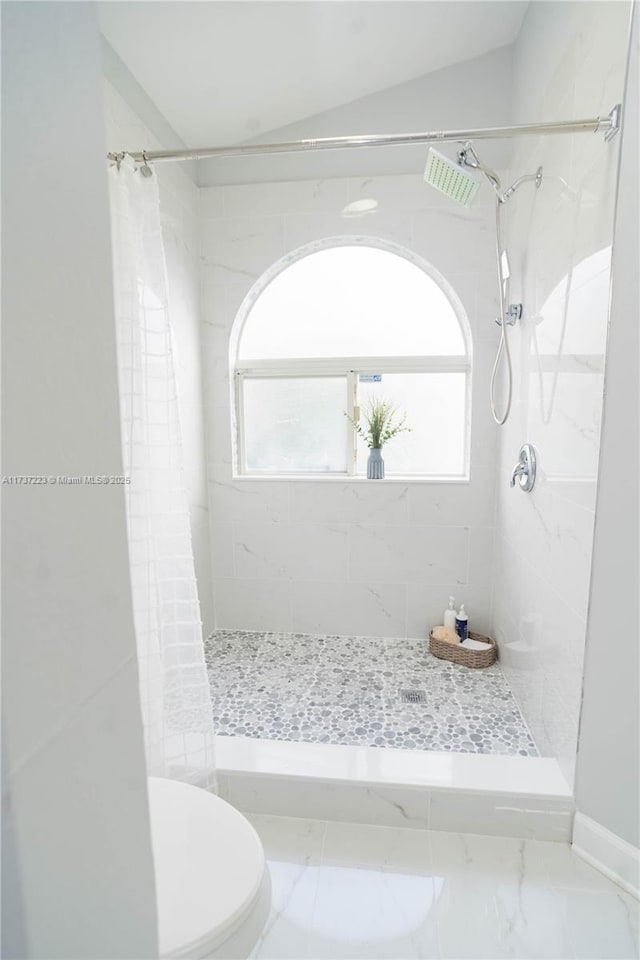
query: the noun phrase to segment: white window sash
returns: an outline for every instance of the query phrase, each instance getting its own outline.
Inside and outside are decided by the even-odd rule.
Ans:
[[[239,476],[258,477],[298,476],[313,479],[330,476],[335,477],[357,477],[357,433],[350,421],[346,419],[346,472],[341,471],[317,473],[306,471],[281,472],[250,469],[247,464],[244,404],[244,384],[246,379],[281,379],[344,376],[346,392],[345,408],[350,417],[355,419],[358,379],[360,375],[380,373],[426,373],[461,372],[467,374],[465,387],[467,415],[466,460],[468,460],[471,364],[469,356],[453,356],[444,355],[420,357],[375,357],[275,359],[249,359],[237,367],[235,373],[236,443]],[[416,474],[416,478],[427,475]]]
[[[248,359],[236,365],[236,376],[263,376],[286,377],[333,376],[346,375],[353,372],[360,374],[370,373],[447,372],[465,372],[471,369],[470,357],[463,355],[421,356],[419,357],[388,357],[308,358],[269,359]]]

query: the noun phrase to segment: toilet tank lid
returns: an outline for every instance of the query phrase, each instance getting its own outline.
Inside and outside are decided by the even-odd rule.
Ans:
[[[265,859],[261,842],[251,824],[232,806],[206,790],[176,781],[153,777],[148,780],[152,846],[155,870],[160,956],[181,955],[191,947],[223,938],[226,931],[231,932],[251,910],[259,894],[265,869]]]

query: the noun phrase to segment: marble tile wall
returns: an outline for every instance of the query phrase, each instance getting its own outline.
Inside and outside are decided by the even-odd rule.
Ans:
[[[245,813],[264,813],[280,816],[307,817],[381,826],[399,827],[414,830],[452,831],[490,836],[518,837],[567,843],[570,839],[574,814],[574,805],[572,799],[540,796],[511,795],[493,791],[429,790],[402,785],[372,785],[353,782],[329,782],[320,778],[309,780],[294,776],[282,778],[222,771],[218,778],[220,796]]]
[[[573,782],[581,696],[592,547],[608,317],[610,262],[619,142],[605,143],[602,135],[583,134],[516,140],[511,173],[512,179],[543,166],[544,176],[539,191],[526,184],[508,204],[506,233],[512,272],[512,300],[524,302],[524,321],[511,331],[515,389],[513,411],[500,436],[493,628],[502,650],[502,665],[541,753],[558,758],[569,784]],[[628,3],[530,4],[514,56],[514,118],[517,123],[605,115],[622,97],[630,10]],[[509,475],[524,441],[537,448],[539,469],[537,485],[530,495],[508,487]]]
[[[414,175],[254,184],[201,189],[201,268],[211,547],[218,628],[409,637],[424,637],[430,625],[440,622],[450,593],[470,611],[471,627],[485,632],[490,626],[494,528],[496,431],[489,415],[486,395],[496,336],[493,276],[492,205],[488,191],[469,211],[456,206],[423,183],[421,170]],[[240,304],[262,272],[297,247],[329,236],[370,236],[401,244],[432,262],[454,286],[466,309],[473,335],[473,398],[470,483],[451,483],[345,480],[234,479],[230,424],[229,337]],[[378,200],[377,211],[358,217],[344,215],[345,205],[364,197]]]

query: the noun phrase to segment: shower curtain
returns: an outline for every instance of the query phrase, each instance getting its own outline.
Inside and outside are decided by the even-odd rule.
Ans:
[[[116,312],[118,370],[124,473],[131,480],[125,485],[130,569],[147,767],[149,775],[170,777],[215,790],[214,731],[192,548],[171,335],[157,177],[142,175],[129,157],[109,170]]]

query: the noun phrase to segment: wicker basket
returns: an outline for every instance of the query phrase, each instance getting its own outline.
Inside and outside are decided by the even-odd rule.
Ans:
[[[438,658],[446,660],[475,669],[488,667],[497,660],[497,647],[496,642],[492,637],[469,631],[468,636],[472,639],[490,644],[490,649],[484,650],[477,650],[469,649],[457,644],[435,639],[430,632],[429,638],[430,642],[430,652]]]

